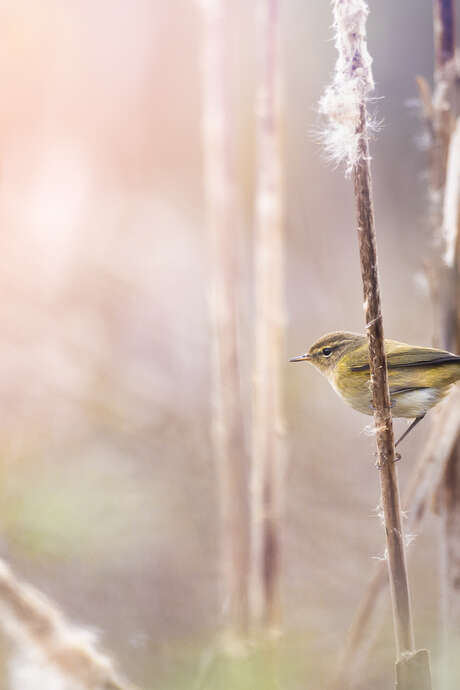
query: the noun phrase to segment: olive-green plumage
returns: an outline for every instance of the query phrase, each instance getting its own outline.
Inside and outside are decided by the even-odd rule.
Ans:
[[[420,418],[443,398],[453,383],[460,379],[460,357],[443,350],[414,346],[392,340],[385,340],[385,345],[392,412],[394,417]],[[372,399],[369,382],[370,378],[367,338],[363,335],[347,332],[334,332],[324,336],[314,343],[307,353],[290,361],[309,361],[326,376],[337,393],[353,408],[368,415],[373,415]]]

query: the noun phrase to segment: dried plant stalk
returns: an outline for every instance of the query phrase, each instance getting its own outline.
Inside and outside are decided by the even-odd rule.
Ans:
[[[440,328],[441,341],[444,347],[460,352],[460,258],[459,235],[460,195],[460,130],[458,117],[459,85],[455,51],[455,0],[433,0],[435,57],[433,111],[433,133],[431,151],[431,194],[438,212],[433,219],[433,237],[441,239],[445,246],[440,267],[437,272],[438,282],[441,286],[438,310],[442,317]],[[436,506],[442,518],[441,547],[441,603],[443,634],[443,683],[446,688],[457,688],[460,678],[457,649],[460,617],[460,439],[459,435],[440,481],[435,487]]]
[[[403,505],[408,514],[405,533],[411,534],[419,530],[431,501],[432,490],[443,474],[460,431],[460,389],[454,388],[449,395],[431,414],[433,418],[428,438],[424,449],[410,477],[403,499]],[[382,625],[383,617],[381,610],[382,595],[388,584],[387,563],[380,561],[362,597],[349,630],[345,647],[342,653],[335,679],[332,685],[337,690],[342,690],[352,686]],[[409,548],[408,555],[413,551]]]
[[[343,137],[351,137],[352,146],[341,146],[340,151],[347,151],[348,170],[352,170],[358,223],[358,237],[364,298],[364,308],[369,345],[369,359],[380,476],[381,497],[387,542],[387,559],[390,584],[397,655],[397,668],[398,686],[403,690],[415,688],[416,678],[420,689],[431,686],[428,656],[426,651],[416,652],[415,647],[397,476],[396,470],[393,432],[378,278],[376,242],[372,201],[368,138],[368,121],[366,99],[373,86],[370,57],[367,50],[365,26],[368,10],[365,0],[333,0],[337,47],[339,54],[334,82],[321,103],[321,108],[333,124],[329,131],[336,132],[339,124]],[[424,671],[419,674],[421,658]]]
[[[457,100],[456,87],[457,68],[455,57],[455,37],[454,0],[433,0],[434,60],[434,88],[432,98],[424,80],[419,78],[418,81],[425,118],[430,136],[430,190],[431,221],[433,237],[433,242],[437,249],[431,258],[431,269],[436,275],[436,295],[432,296],[438,321],[435,325],[435,339],[443,347],[455,350],[456,342],[455,312],[456,308],[455,301],[456,297],[454,285],[455,281],[452,271],[455,255],[452,232],[456,232],[451,223],[452,211],[452,202],[446,209],[446,183],[448,172],[448,160],[453,158],[449,153],[451,142],[451,136],[455,126],[455,104]],[[438,251],[445,246],[445,251]]]
[[[384,342],[383,323],[380,302],[374,222],[371,194],[371,186],[365,105],[361,105],[360,126],[362,154],[353,172],[358,222],[358,231],[366,326],[368,333],[370,370],[375,422],[377,433],[378,465],[380,472],[381,502],[383,511],[387,545],[387,556],[397,656],[396,668],[397,686],[401,690],[428,690],[431,686],[428,652],[424,650],[415,651],[415,646],[401,513],[397,475],[395,465],[395,453]]]
[[[255,346],[254,373],[252,475],[252,605],[254,621],[266,632],[274,632],[280,624],[281,594],[281,529],[284,467],[284,420],[282,400],[283,343],[284,321],[282,212],[282,182],[280,137],[279,0],[259,0],[257,7],[258,80],[256,113],[257,163],[255,265]]]
[[[88,690],[135,690],[134,686],[118,676],[110,659],[97,651],[87,632],[72,628],[53,604],[35,589],[18,580],[4,562],[0,561],[0,605],[2,613],[0,619],[8,635],[22,648],[31,646],[39,651],[44,662],[58,669],[64,678],[77,683]]]
[[[446,264],[449,268],[453,268],[456,262],[456,255],[459,219],[460,199],[460,118],[457,119],[455,128],[450,138],[448,157],[446,163],[446,173],[445,192],[442,199],[443,205],[442,228],[445,243],[444,260]],[[454,321],[459,321],[458,314],[454,313]],[[454,300],[457,304],[455,311],[459,310],[457,299]],[[450,273],[451,283],[453,277]],[[456,339],[458,343],[458,333]]]
[[[388,564],[392,597],[397,655],[414,651],[414,640],[404,542],[395,459],[394,441],[384,343],[383,327],[378,280],[376,245],[372,202],[369,157],[366,126],[366,117],[365,106],[361,106],[359,130],[361,134],[360,143],[362,154],[353,172],[358,224],[358,235],[364,298],[364,307],[369,343],[369,357],[375,422],[377,433],[378,465],[380,469],[381,498],[387,539]]]
[[[431,162],[430,166],[431,176],[430,184],[431,190],[431,199],[434,206],[434,225],[435,237],[442,227],[442,210],[448,151],[452,124],[452,91],[456,75],[455,54],[455,37],[454,0],[433,0],[434,56],[435,60],[434,71],[434,90],[432,104],[432,117],[431,130],[433,134],[431,149]]]
[[[235,185],[232,167],[229,119],[228,28],[227,6],[224,0],[203,0],[203,8],[205,29],[203,64],[204,87],[203,102],[203,130],[205,195],[211,270],[210,306],[213,347],[213,433],[214,453],[217,461],[221,518],[221,534],[222,598],[226,611],[226,627],[239,636],[246,634],[248,622],[248,592],[249,538],[247,480],[247,457],[244,440],[243,409],[240,389],[236,295],[238,280],[237,252],[235,238]]]
[[[441,537],[441,607],[443,631],[443,683],[446,690],[458,688],[460,680],[460,667],[457,650],[459,638],[460,612],[460,447],[460,433],[443,474],[436,488],[437,509],[442,518]],[[448,268],[449,288],[448,295],[450,299],[444,306],[449,327],[448,333],[456,351],[460,352],[460,281],[459,277],[460,261],[459,228],[460,212],[460,117],[450,139],[444,200],[444,213],[443,222],[446,245],[445,258]]]
[[[431,139],[430,156],[430,189],[431,219],[435,243],[438,247],[445,245],[444,257],[434,256],[429,267],[429,280],[435,312],[436,332],[434,339],[437,345],[455,349],[455,314],[458,310],[459,298],[453,280],[458,270],[452,270],[456,253],[458,226],[459,173],[458,166],[458,134],[451,138],[453,119],[451,102],[455,85],[456,69],[455,64],[454,9],[452,0],[434,0],[435,70],[434,81],[435,87],[433,96],[425,79],[417,77],[423,116]],[[407,527],[411,531],[418,527],[430,502],[434,487],[439,502],[439,492],[436,488],[442,480],[451,457],[459,434],[459,393],[455,390],[437,411],[432,412],[432,426],[426,447],[411,477],[405,496],[404,505],[411,510]],[[375,614],[379,596],[387,584],[384,565],[379,566],[362,599],[350,631],[337,676],[342,684],[343,674],[348,671],[349,677],[358,669],[378,631],[380,621]]]

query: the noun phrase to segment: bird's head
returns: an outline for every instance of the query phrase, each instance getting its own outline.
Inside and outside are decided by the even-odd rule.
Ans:
[[[306,353],[288,360],[291,362],[308,361],[318,368],[324,375],[328,376],[333,373],[336,365],[343,355],[351,349],[358,347],[363,344],[365,340],[365,336],[349,332],[339,331],[324,335],[314,343]]]

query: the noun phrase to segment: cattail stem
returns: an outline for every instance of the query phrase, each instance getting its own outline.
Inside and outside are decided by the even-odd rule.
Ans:
[[[453,0],[433,0],[435,59],[433,95],[427,81],[421,77],[417,78],[423,114],[431,139],[430,156],[430,178],[431,220],[433,228],[433,236],[438,246],[446,242],[444,257],[434,256],[428,270],[437,324],[435,342],[439,346],[455,349],[457,298],[455,283],[457,271],[452,269],[457,245],[458,191],[458,172],[453,165],[457,159],[449,151],[453,146],[451,135],[454,123],[452,103],[455,98],[455,52],[454,7]],[[438,486],[445,473],[446,467],[456,455],[454,451],[460,427],[457,394],[453,393],[438,414],[434,413],[430,434],[423,455],[409,482],[404,503],[410,510],[408,529],[413,529],[418,526],[431,499],[433,488]],[[375,614],[379,596],[388,582],[382,565],[377,570],[363,597],[352,625],[342,657],[335,687],[343,687],[343,673],[347,672],[350,679],[362,661],[369,646],[369,638],[376,635],[378,627]],[[442,489],[435,489],[438,506],[442,503]],[[446,185],[452,189],[448,199]]]
[[[442,333],[446,347],[458,352],[460,348],[460,193],[460,130],[458,80],[457,66],[455,62],[455,29],[453,0],[434,0],[435,71],[436,89],[445,88],[444,109],[448,114],[445,138],[447,151],[445,163],[445,183],[439,198],[439,203],[442,207],[441,216],[443,234],[446,245],[444,258],[447,268],[442,273],[445,287],[443,294],[444,300],[440,310],[444,317],[444,326]],[[442,520],[440,546],[441,574],[441,610],[443,646],[443,683],[447,690],[457,688],[460,680],[460,668],[457,651],[460,614],[460,597],[459,592],[460,570],[459,548],[460,542],[460,435],[448,461],[441,485],[435,490]],[[439,116],[435,108],[434,114]]]
[[[434,56],[434,91],[431,109],[431,185],[433,238],[443,249],[442,256],[434,257],[435,276],[440,287],[431,298],[439,302],[437,311],[441,317],[437,335],[443,347],[458,352],[460,348],[460,244],[460,158],[459,83],[455,39],[455,0],[433,0]],[[440,481],[434,488],[438,510],[442,518],[440,546],[441,576],[441,609],[443,648],[443,685],[448,689],[458,687],[460,676],[457,651],[460,614],[460,597],[459,593],[460,561],[458,556],[460,540],[460,436],[458,435]]]
[[[388,554],[387,559],[393,609],[393,616],[397,656],[396,671],[399,690],[427,690],[431,685],[428,652],[415,652],[413,628],[398,485],[390,400],[378,277],[376,240],[372,199],[368,131],[367,97],[374,87],[371,68],[372,61],[367,49],[366,26],[368,8],[365,0],[333,0],[338,58],[333,82],[321,100],[321,110],[329,119],[326,135],[326,147],[336,160],[346,160],[348,172],[352,172],[356,205],[361,272],[363,287],[366,328],[368,336],[370,375],[375,420],[381,495]]]
[[[394,441],[389,392],[378,278],[376,244],[373,209],[371,195],[371,183],[366,121],[366,108],[362,103],[360,114],[359,130],[360,138],[360,155],[353,171],[358,227],[358,235],[364,298],[364,308],[369,344],[369,357],[372,387],[375,423],[377,431],[378,466],[380,470],[381,498],[384,515],[388,554],[388,564],[392,598],[397,655],[414,651],[414,639],[405,551],[395,459]]]
[[[225,0],[203,0],[205,27],[203,65],[204,84],[203,127],[205,196],[211,268],[210,303],[213,356],[213,441],[218,473],[219,493],[219,505],[221,513],[221,537],[222,599],[225,611],[227,629],[238,636],[245,636],[248,624],[248,579],[249,545],[247,480],[247,458],[244,439],[244,413],[240,388],[236,293],[238,281],[237,249],[235,239],[235,182],[233,173],[229,115],[229,45],[227,7]]]
[[[444,471],[460,431],[460,390],[454,389],[444,401],[431,413],[434,417],[424,449],[409,479],[403,498],[404,510],[408,512],[406,532],[418,532],[432,500],[433,486],[437,485]],[[368,651],[374,642],[383,621],[380,605],[383,593],[388,585],[388,568],[386,563],[381,560],[376,567],[373,575],[362,597],[349,631],[334,681],[331,686],[336,690],[342,690],[353,686],[353,682],[359,673]]]
[[[253,550],[252,573],[252,609],[254,621],[266,632],[273,632],[280,625],[281,593],[281,529],[284,467],[284,419],[282,407],[283,336],[284,328],[282,212],[282,183],[280,141],[280,77],[279,54],[279,0],[259,0],[257,4],[257,30],[258,68],[256,120],[257,136],[257,166],[255,262],[255,347],[254,370],[252,486],[252,546]]]

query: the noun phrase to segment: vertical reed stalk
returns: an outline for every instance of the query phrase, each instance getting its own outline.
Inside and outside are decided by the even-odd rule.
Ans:
[[[205,197],[211,268],[210,311],[212,327],[213,365],[213,400],[212,423],[214,451],[218,469],[219,503],[221,514],[221,536],[222,600],[224,604],[227,630],[238,636],[245,636],[248,624],[248,588],[249,542],[247,481],[247,461],[243,429],[243,408],[240,389],[236,294],[238,282],[237,248],[235,238],[235,183],[232,165],[232,145],[229,122],[229,63],[228,6],[225,0],[203,0],[204,23],[203,86],[203,132]]]
[[[435,64],[434,69],[434,92],[432,104],[432,127],[431,194],[436,211],[433,215],[433,235],[435,240],[441,240],[444,251],[437,273],[438,282],[441,286],[438,311],[441,316],[440,336],[443,346],[460,353],[460,260],[459,235],[460,201],[460,133],[458,81],[459,77],[456,61],[455,30],[455,0],[433,0]],[[443,684],[447,690],[457,688],[460,680],[460,666],[457,652],[460,636],[458,632],[460,623],[460,436],[457,440],[446,465],[441,481],[436,490],[437,508],[441,516],[441,608],[443,632]]]
[[[455,445],[460,429],[460,390],[454,389],[444,401],[431,413],[433,420],[425,447],[411,474],[403,499],[404,510],[408,512],[406,531],[411,533],[419,531],[432,497],[433,486],[437,485],[445,471],[446,464]],[[381,560],[377,565],[370,581],[364,592],[351,625],[332,686],[336,690],[352,687],[378,634],[383,620],[382,605],[382,596],[388,584],[387,564]]]
[[[284,457],[284,424],[282,400],[283,340],[284,322],[282,210],[282,179],[280,141],[280,97],[279,22],[279,0],[257,0],[257,101],[256,106],[257,178],[255,224],[255,345],[254,372],[252,475],[252,609],[254,620],[266,633],[276,631],[280,624],[281,598],[281,533]]]
[[[434,244],[442,248],[446,239],[446,197],[445,193],[451,136],[455,126],[456,94],[455,33],[454,10],[454,0],[433,0],[434,62],[434,87],[432,99],[428,111],[431,115],[428,119],[429,130],[431,134],[430,159],[430,190],[432,231]],[[438,285],[437,292],[439,323],[436,324],[436,336],[442,347],[455,350],[457,333],[456,320],[456,303],[455,277],[452,272],[456,247],[450,242],[450,250],[449,254],[438,251],[432,262]]]
[[[452,134],[454,122],[455,86],[456,75],[455,56],[454,9],[453,0],[433,0],[434,37],[435,49],[434,94],[423,77],[417,78],[423,114],[430,137],[430,212],[434,244],[439,249],[432,258],[428,274],[435,314],[435,341],[437,345],[459,351],[460,345],[458,330],[459,319],[458,270],[453,264],[456,252],[459,196],[460,190],[458,177],[460,149]],[[410,510],[408,528],[412,530],[418,527],[430,501],[433,490],[446,475],[446,467],[456,456],[456,444],[460,429],[457,394],[452,394],[439,413],[433,413],[430,434],[418,464],[411,476],[403,505]],[[371,638],[375,638],[379,625],[375,612],[380,595],[387,583],[383,566],[379,566],[364,595],[352,624],[337,676],[337,689],[345,669],[356,671],[365,656]],[[444,539],[444,563],[449,562]],[[439,508],[442,491],[438,491],[437,502]],[[450,610],[444,595],[444,611]],[[444,256],[438,251],[445,246]]]
[[[441,516],[441,535],[440,546],[441,568],[441,616],[443,644],[443,683],[446,690],[457,688],[460,681],[460,665],[458,661],[457,647],[460,641],[459,629],[460,621],[460,435],[458,434],[436,492],[436,507]],[[449,302],[443,305],[449,332],[451,349],[460,352],[459,287],[459,242],[460,180],[460,118],[455,129],[451,136],[448,155],[443,210],[443,225],[446,242],[445,258],[447,269]]]
[[[346,160],[348,170],[352,172],[353,177],[358,227],[358,238],[364,299],[364,309],[369,346],[370,377],[373,400],[381,494],[387,545],[387,560],[391,594],[397,658],[396,665],[397,683],[399,690],[428,690],[431,686],[428,653],[424,650],[416,651],[415,647],[399,495],[386,361],[378,276],[375,227],[371,189],[370,158],[368,144],[368,118],[366,105],[367,97],[373,86],[370,57],[367,50],[366,33],[367,6],[364,0],[333,0],[336,34],[336,44],[339,54],[334,81],[321,101],[321,109],[329,118],[329,149],[337,158]]]
[[[382,505],[384,516],[388,555],[388,563],[392,600],[397,656],[415,650],[404,542],[395,459],[394,441],[384,343],[383,326],[378,279],[377,258],[374,218],[371,196],[371,183],[365,103],[360,107],[359,133],[360,137],[358,162],[354,166],[353,174],[358,224],[358,233],[364,300],[364,310],[369,343],[369,358],[373,399]]]

